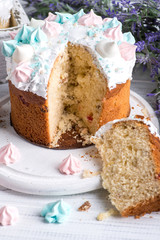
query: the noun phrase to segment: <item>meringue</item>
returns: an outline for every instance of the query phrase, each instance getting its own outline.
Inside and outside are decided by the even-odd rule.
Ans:
[[[20,153],[17,147],[15,147],[11,142],[10,144],[6,145],[1,148],[0,149],[0,163],[7,165],[15,163],[15,162],[20,160]]]
[[[28,61],[33,57],[34,51],[33,47],[31,45],[27,44],[22,44],[24,45],[17,46],[12,56],[12,59],[17,63],[23,62],[24,61]]]
[[[60,200],[56,202],[49,203],[43,208],[41,212],[41,216],[44,217],[46,222],[51,223],[63,223],[68,217],[71,211],[71,207],[61,199],[62,200]]]
[[[50,38],[51,37],[57,37],[60,33],[62,29],[61,25],[60,24],[56,22],[52,22],[45,20],[45,23],[42,29],[46,35]]]
[[[98,43],[97,44],[95,48],[98,53],[104,58],[112,58],[117,57],[115,58],[120,58],[121,56],[118,46],[115,42],[109,42],[106,40],[102,40]]]
[[[35,28],[42,27],[45,23],[45,21],[43,20],[39,20],[32,18],[31,19],[30,26]]]
[[[125,59],[126,61],[133,60],[131,59],[135,58],[135,51],[137,46],[136,45],[132,45],[132,44],[126,42],[122,42],[119,46],[120,53],[123,59]]]
[[[19,219],[19,213],[17,208],[12,206],[5,206],[1,208],[0,211],[0,224],[4,226],[9,225],[15,224]]]
[[[34,70],[30,67],[29,66],[27,62],[22,63],[24,62],[20,63],[19,63],[17,67],[15,69],[13,73],[14,78],[16,82],[24,82],[22,83],[28,82],[29,78],[30,78],[31,74],[33,71]]]
[[[77,159],[74,157],[73,156],[71,153],[67,158],[64,159],[59,167],[59,171],[63,174],[72,175],[81,171],[81,162]]]
[[[111,28],[107,29],[104,33],[104,34],[107,38],[111,38],[112,40],[119,41],[123,41],[123,35],[121,30],[121,26],[119,24],[118,26]]]
[[[78,19],[78,23],[85,26],[93,26],[91,25],[95,26],[98,25],[102,25],[103,23],[102,17],[96,15],[92,9],[91,10],[89,13],[82,16]]]

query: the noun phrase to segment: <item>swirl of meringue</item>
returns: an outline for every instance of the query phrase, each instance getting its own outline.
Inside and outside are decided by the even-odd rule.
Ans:
[[[62,13],[56,12],[57,16],[55,20],[55,22],[62,24],[63,24],[69,21],[69,22],[74,23],[75,22],[75,18],[72,14],[66,13]]]
[[[0,210],[0,224],[4,226],[9,225],[15,224],[19,219],[19,213],[17,208],[12,206],[3,206]]]
[[[103,30],[105,30],[109,28],[113,28],[118,26],[119,24],[121,29],[122,29],[122,23],[119,21],[118,21],[116,17],[112,18],[107,18],[103,19]]]
[[[14,39],[18,42],[20,42],[24,44],[30,43],[29,37],[32,32],[33,32],[34,28],[33,28],[30,26],[23,25],[23,27],[19,30]]]
[[[17,147],[15,146],[11,143],[7,144],[9,145],[6,145],[1,148],[0,149],[0,163],[7,165],[15,163],[15,162],[20,160],[20,153]]]
[[[28,61],[33,57],[34,51],[33,47],[31,45],[27,44],[23,44],[21,45],[16,47],[16,48],[12,56],[12,59],[17,63],[23,62],[24,61]]]
[[[18,43],[16,40],[11,40],[7,41],[3,41],[2,50],[3,55],[6,57],[11,57],[13,54],[15,50]]]
[[[120,53],[122,58],[126,60],[127,61],[129,61],[135,58],[136,46],[132,44],[126,42],[122,42],[119,46]]]
[[[62,30],[62,28],[60,24],[56,22],[52,22],[48,21],[45,20],[45,23],[43,27],[42,28],[42,29],[46,35],[50,38],[51,37],[57,37],[60,33]]]
[[[18,32],[18,30],[13,31],[9,32],[9,34],[12,40],[14,39]]]
[[[77,159],[74,157],[73,156],[71,153],[67,158],[64,159],[59,167],[59,171],[63,174],[72,175],[81,171],[81,162]]]
[[[131,43],[129,44],[134,44],[135,43],[135,39],[131,32],[127,32],[123,34],[123,41],[126,42]]]
[[[43,208],[41,212],[41,216],[44,217],[46,222],[51,223],[63,223],[68,217],[71,211],[71,207],[61,199],[62,200],[56,201],[58,202],[49,203]]]
[[[19,63],[17,67],[15,69],[13,73],[14,78],[16,82],[21,82],[25,83],[28,82],[29,78],[30,78],[31,74],[33,71],[34,70],[30,67],[29,66],[27,62],[21,62],[23,63]]]
[[[31,44],[43,42],[47,42],[48,40],[47,36],[40,28],[39,26],[38,28],[37,28],[33,31],[30,33],[29,39],[29,43]]]
[[[104,34],[106,37],[111,39],[115,41],[123,41],[123,36],[120,25],[119,25],[116,27],[107,29],[104,33]]]
[[[109,42],[106,40],[101,40],[100,43],[99,41],[95,47],[96,50],[99,54],[101,56],[104,58],[119,58],[121,57],[119,49],[117,44],[115,43],[117,42]]]
[[[79,21],[77,20],[84,15],[85,15],[84,10],[82,9],[73,15],[75,19],[75,21]]]
[[[102,17],[96,15],[92,9],[91,10],[89,13],[84,15],[78,19],[78,23],[81,25],[87,26],[91,26],[102,25],[103,23]]]
[[[31,17],[30,26],[34,28],[42,27],[44,24],[45,23],[44,20],[39,20],[32,18]]]
[[[57,16],[57,15],[52,14],[54,13],[49,12],[48,15],[48,17],[43,20],[50,21],[55,21],[55,20]]]

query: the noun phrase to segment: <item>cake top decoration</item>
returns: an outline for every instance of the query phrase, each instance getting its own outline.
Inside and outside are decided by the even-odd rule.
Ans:
[[[31,26],[24,25],[11,40],[3,42],[3,47],[2,49],[3,53],[6,57],[8,78],[15,86],[15,87],[24,91],[30,91],[46,99],[47,97],[47,87],[50,74],[54,63],[59,54],[60,54],[65,50],[69,43],[83,46],[86,50],[90,52],[93,57],[94,62],[107,80],[108,87],[110,90],[116,87],[117,84],[121,84],[132,78],[132,70],[135,64],[135,42],[134,38],[130,32],[122,33],[122,23],[118,21],[116,17],[112,18],[103,19],[95,14],[92,9],[87,15],[82,9],[75,14],[61,13],[57,13],[55,14],[49,13],[48,17],[44,20],[39,20],[31,19]],[[17,47],[26,44],[30,44],[33,48],[33,54],[31,58],[28,58],[28,53],[24,51],[25,47],[23,46],[18,62],[18,65],[22,56],[22,61],[26,61],[28,66],[34,70],[27,80],[28,81],[22,81],[20,85],[12,73],[14,72],[17,66],[12,62],[18,60],[17,52]],[[107,41],[110,42],[115,42],[116,46],[113,47],[108,55],[106,51],[102,53],[104,47],[106,49]],[[113,56],[116,49],[118,56],[118,60]],[[130,56],[125,56],[128,50]],[[118,55],[120,51],[122,55]],[[43,75],[41,72],[43,68]],[[13,58],[10,57],[14,54]]]
[[[78,19],[78,23],[85,26],[93,26],[91,25],[95,26],[98,25],[102,25],[103,22],[102,17],[96,15],[92,9],[89,13],[84,15]]]

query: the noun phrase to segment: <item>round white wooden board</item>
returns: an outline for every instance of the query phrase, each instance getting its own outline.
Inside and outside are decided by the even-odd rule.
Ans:
[[[58,150],[48,149],[34,145],[19,136],[10,125],[10,104],[9,102],[0,107],[0,147],[1,147],[11,142],[18,147],[21,153],[21,160],[8,166],[1,164],[0,167],[0,185],[13,190],[25,193],[41,195],[60,195],[75,194],[95,190],[101,188],[101,181],[99,175],[91,178],[83,178],[82,176],[83,170],[87,169],[93,172],[99,171],[101,168],[101,161],[94,146],[91,146],[86,148],[70,150]],[[156,127],[159,128],[159,124],[154,112],[150,105],[141,97],[132,91],[130,99],[131,105],[131,115],[135,115],[135,114],[148,116]],[[74,175],[64,175],[59,172],[58,168],[63,159],[71,153],[82,161],[82,172]]]

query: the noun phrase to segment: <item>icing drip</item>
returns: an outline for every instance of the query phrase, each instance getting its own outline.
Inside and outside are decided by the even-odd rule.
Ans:
[[[0,224],[4,226],[9,225],[15,224],[19,219],[19,213],[17,208],[12,206],[5,206],[1,208],[0,211]]]
[[[67,220],[68,217],[71,211],[71,207],[61,199],[59,201],[47,204],[42,210],[41,212],[41,216],[44,217],[46,222],[51,223],[62,223]]]
[[[17,147],[15,147],[11,142],[10,144],[6,145],[1,148],[0,149],[0,163],[7,165],[15,163],[15,162],[20,160],[20,153]]]
[[[71,175],[72,175],[81,171],[81,162],[77,159],[74,157],[73,156],[71,153],[67,158],[64,159],[59,168],[59,171],[64,174]]]

